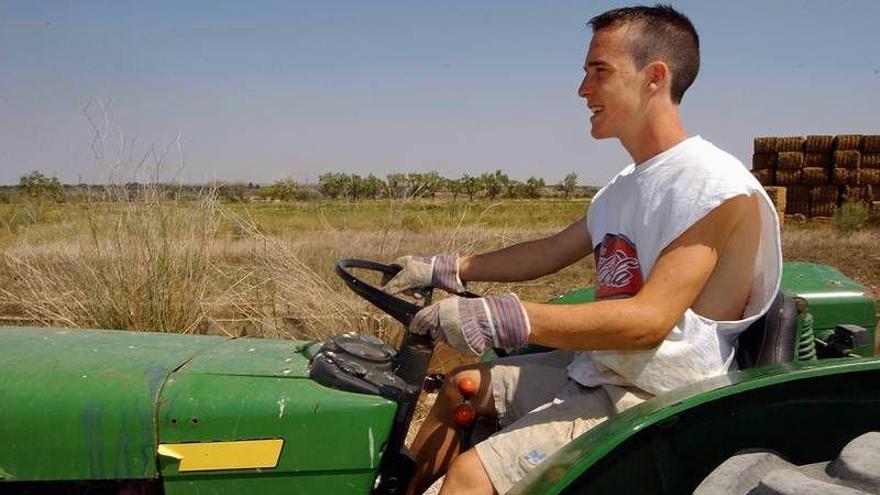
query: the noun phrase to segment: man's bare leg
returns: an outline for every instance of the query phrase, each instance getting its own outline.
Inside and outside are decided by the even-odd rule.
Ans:
[[[457,427],[452,420],[453,410],[462,400],[457,383],[464,378],[471,378],[477,385],[477,393],[471,398],[471,402],[479,416],[495,416],[495,409],[490,384],[489,364],[481,363],[458,368],[450,373],[438,394],[437,399],[415,438],[410,449],[415,456],[416,469],[407,494],[420,494],[431,485],[434,481],[445,473],[451,464],[460,454],[460,441]]]
[[[472,448],[457,457],[447,473],[439,495],[491,495],[496,492],[474,448]]]

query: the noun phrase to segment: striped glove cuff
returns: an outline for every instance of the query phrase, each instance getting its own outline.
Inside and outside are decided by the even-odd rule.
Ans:
[[[528,317],[517,296],[511,292],[498,296],[488,296],[481,298],[458,298],[458,329],[450,328],[441,314],[441,320],[446,338],[453,347],[463,351],[469,350],[475,354],[481,355],[487,346],[509,349],[516,349],[527,344],[530,331],[530,325]],[[462,335],[464,342],[457,342],[457,334]],[[462,343],[467,345],[468,349],[463,348]]]
[[[432,276],[431,285],[451,293],[458,294],[465,292],[466,289],[459,276],[459,258],[457,254],[453,253],[436,254],[432,259]]]

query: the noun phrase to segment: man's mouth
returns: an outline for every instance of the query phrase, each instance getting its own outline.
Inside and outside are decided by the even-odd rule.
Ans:
[[[604,109],[602,107],[598,106],[592,106],[588,108],[592,113],[591,119],[595,118],[597,116],[602,113]]]

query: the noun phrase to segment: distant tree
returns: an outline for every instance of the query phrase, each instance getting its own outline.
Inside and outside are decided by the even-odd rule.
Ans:
[[[566,200],[575,192],[577,185],[577,173],[571,172],[565,176],[561,184],[561,188],[564,193]]]
[[[503,174],[500,170],[497,170],[493,173],[485,173],[480,176],[480,181],[484,190],[485,190],[487,195],[490,199],[494,199],[506,189],[506,186],[510,181],[507,175]]]
[[[341,174],[343,177],[343,181],[345,193],[346,196],[353,201],[356,201],[363,196],[364,188],[364,179],[356,174],[350,176],[346,174]]]
[[[436,194],[444,185],[444,179],[436,170],[423,174],[423,185],[425,193],[433,198]]]
[[[403,195],[405,197],[420,197],[426,194],[427,179],[424,173],[412,172],[407,174],[406,173],[405,186],[405,191]]]
[[[295,179],[291,178],[284,178],[275,181],[273,184],[268,187],[264,193],[268,198],[284,201],[291,201],[300,197],[301,193],[301,187]]]
[[[520,198],[525,196],[525,189],[526,185],[522,182],[514,179],[508,181],[506,188],[506,196],[510,198]]]
[[[372,199],[378,198],[380,194],[382,194],[385,189],[385,182],[380,179],[371,173],[364,179],[362,188],[364,197]]]
[[[465,174],[459,179],[461,186],[461,191],[468,196],[469,200],[473,201],[475,195],[481,191],[483,186],[480,179],[476,177],[470,176],[469,174]]]
[[[443,186],[452,196],[453,203],[455,201],[458,195],[463,193],[463,187],[461,179],[455,179],[443,178]]]
[[[406,188],[407,178],[406,174],[398,173],[387,174],[385,183],[386,197],[391,198],[399,198],[404,196],[406,192]]]
[[[424,197],[429,196],[433,197],[443,184],[443,178],[435,171],[424,173],[415,172],[407,174],[406,183],[406,197]]]
[[[217,198],[225,201],[238,202],[244,201],[247,196],[247,187],[242,183],[233,183],[222,181],[217,181],[206,184],[207,187],[215,192]]]
[[[540,192],[545,186],[545,182],[543,178],[529,177],[525,184],[525,196],[529,198],[534,199],[540,197]]]
[[[319,184],[318,182],[319,191],[323,196],[335,199],[345,194],[345,183],[348,179],[347,174],[328,172],[319,176]]]
[[[18,187],[20,191],[30,198],[35,199],[44,198],[48,198],[58,202],[64,202],[64,189],[57,177],[48,177],[37,171],[33,171],[29,174],[20,176]]]

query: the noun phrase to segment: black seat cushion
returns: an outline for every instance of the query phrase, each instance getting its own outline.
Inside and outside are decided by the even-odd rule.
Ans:
[[[792,297],[779,292],[767,313],[753,323],[739,336],[736,354],[736,358],[740,369],[744,369],[772,364],[791,362],[795,360],[795,355],[797,332],[797,310],[795,302]]]

